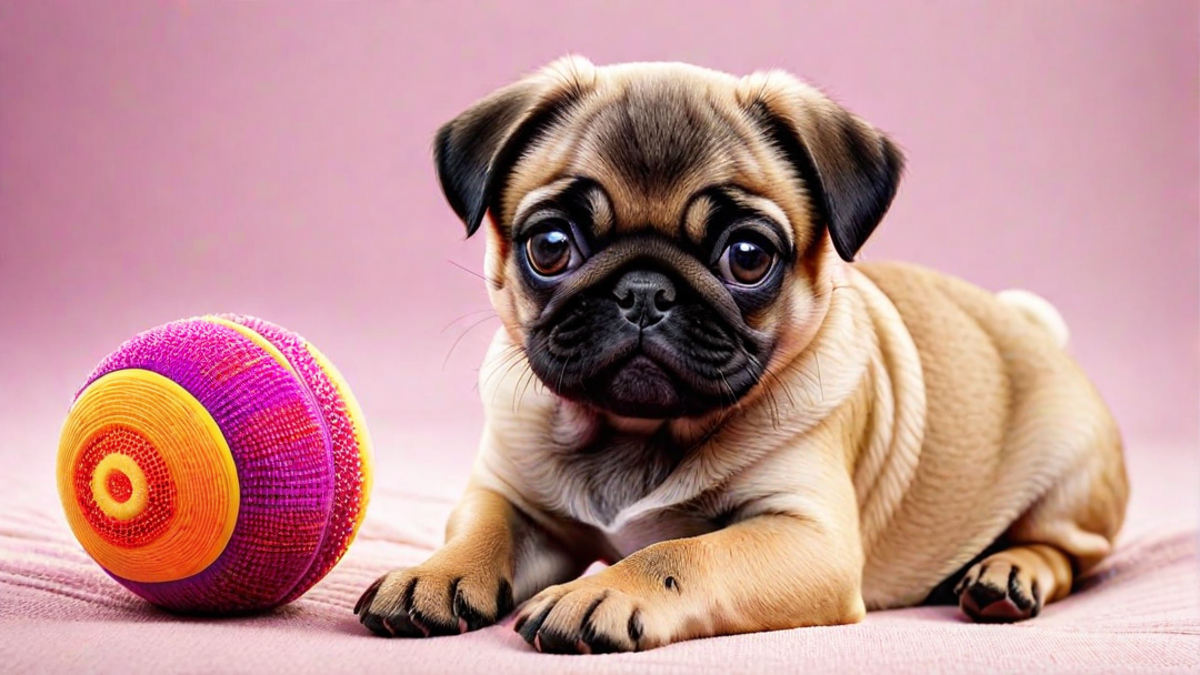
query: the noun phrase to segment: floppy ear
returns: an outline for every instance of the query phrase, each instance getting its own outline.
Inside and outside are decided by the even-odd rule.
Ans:
[[[507,176],[525,148],[541,133],[553,123],[562,109],[582,94],[584,85],[582,75],[592,73],[592,64],[578,57],[568,57],[554,62],[537,74],[493,92],[441,127],[435,136],[434,155],[437,175],[447,201],[465,225],[468,237],[475,233],[489,209],[497,209]]]
[[[843,260],[851,261],[878,225],[891,204],[903,170],[904,156],[891,140],[878,130],[834,103],[815,89],[780,71],[753,74],[744,79],[738,91],[739,99],[762,126],[766,135],[786,157],[800,179],[806,183],[816,215],[828,229],[836,251]]]

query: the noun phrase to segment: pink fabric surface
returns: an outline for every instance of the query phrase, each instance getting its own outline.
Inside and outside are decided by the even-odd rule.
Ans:
[[[953,607],[927,607],[869,614],[863,624],[691,641],[639,654],[578,657],[535,654],[506,624],[463,636],[422,640],[385,640],[368,635],[350,611],[366,585],[389,568],[419,563],[441,542],[443,525],[466,474],[384,463],[364,528],[342,564],[298,602],[265,616],[233,619],[178,618],[153,609],[106,577],[72,538],[61,514],[43,461],[11,467],[0,483],[0,673],[139,673],[194,672],[299,674],[376,671],[455,674],[752,672],[758,674],[807,672],[886,673],[1062,672],[1067,673],[1140,672],[1186,673],[1200,670],[1200,576],[1197,569],[1196,515],[1200,497],[1191,486],[1200,467],[1193,448],[1135,446],[1129,453],[1134,492],[1130,523],[1115,554],[1080,584],[1079,593],[1048,607],[1038,619],[1011,627],[968,624]],[[454,437],[432,431],[404,436],[413,447],[432,447],[434,440]],[[1160,455],[1192,459],[1162,461]]]

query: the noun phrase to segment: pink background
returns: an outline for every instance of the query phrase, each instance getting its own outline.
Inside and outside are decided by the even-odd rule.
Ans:
[[[568,51],[602,63],[632,60],[684,60],[737,73],[777,66],[798,73],[887,131],[908,151],[910,169],[894,207],[865,256],[923,262],[993,289],[1020,285],[1054,300],[1074,330],[1073,349],[1112,405],[1131,442],[1178,444],[1179,466],[1193,470],[1200,370],[1200,297],[1198,293],[1198,16],[1195,2],[1073,2],[323,2],[0,2],[0,459],[49,474],[61,421],[75,389],[99,359],[137,331],[181,317],[222,310],[256,314],[305,334],[335,360],[357,391],[375,433],[381,473],[423,473],[458,484],[464,477],[481,419],[474,373],[493,327],[482,281],[448,263],[481,269],[482,237],[468,242],[435,183],[428,149],[437,126],[489,91]]]

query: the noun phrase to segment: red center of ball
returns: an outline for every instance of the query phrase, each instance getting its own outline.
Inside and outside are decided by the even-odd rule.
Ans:
[[[131,481],[127,475],[123,472],[114,470],[108,473],[106,483],[107,491],[112,498],[119,503],[123,503],[129,500],[132,494],[133,487]]]
[[[175,516],[177,488],[162,457],[148,439],[132,428],[114,424],[104,429],[88,441],[75,466],[75,495],[86,518],[97,534],[113,545],[133,549],[153,541],[167,529]],[[105,457],[115,453],[126,455],[141,469],[145,476],[146,502],[140,513],[126,520],[118,520],[105,514],[93,498],[92,487],[98,465]],[[119,491],[111,475],[105,475],[102,488],[116,501]],[[132,484],[126,488],[128,499],[132,499]],[[129,481],[126,474],[122,479]]]

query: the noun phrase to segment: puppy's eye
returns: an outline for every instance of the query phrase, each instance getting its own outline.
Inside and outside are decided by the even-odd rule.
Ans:
[[[580,262],[581,256],[573,242],[567,226],[555,226],[537,233],[528,239],[526,246],[527,257],[534,271],[543,276],[552,277],[564,273]]]
[[[722,254],[718,262],[718,268],[723,278],[729,283],[745,286],[754,286],[761,282],[770,271],[774,262],[774,254],[765,246],[750,240],[737,240],[730,244]]]

